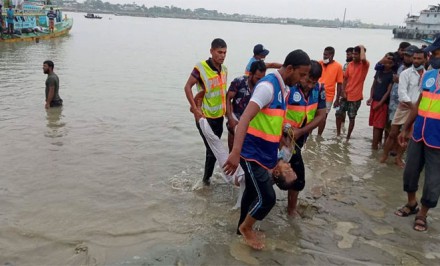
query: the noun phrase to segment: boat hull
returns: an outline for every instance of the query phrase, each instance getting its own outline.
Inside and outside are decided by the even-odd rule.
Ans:
[[[27,41],[32,42],[32,41],[37,42],[41,40],[51,39],[61,37],[67,35],[70,31],[73,25],[73,19],[71,18],[66,20],[65,19],[62,23],[58,23],[55,25],[55,29],[54,33],[45,32],[25,33],[21,34],[23,35],[15,35],[12,37],[6,34],[3,35],[4,40],[0,38],[0,42],[7,42],[7,43]]]

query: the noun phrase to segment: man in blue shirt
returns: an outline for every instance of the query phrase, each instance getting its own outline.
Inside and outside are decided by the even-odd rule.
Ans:
[[[49,19],[49,31],[53,33],[54,31],[54,26],[55,22],[54,19],[55,19],[57,15],[56,14],[53,10],[53,7],[51,7],[49,12],[48,12],[47,16]]]
[[[7,19],[8,29],[7,33],[11,35],[14,33],[14,11],[12,6],[9,6],[9,9],[7,11]]]
[[[257,44],[256,46],[255,44],[253,51],[254,55],[249,61],[246,67],[245,72],[245,76],[249,76],[251,66],[253,62],[258,61],[264,61],[266,56],[269,54],[269,50],[268,50],[261,44]],[[282,64],[278,63],[264,63],[266,64],[266,68],[281,68]]]

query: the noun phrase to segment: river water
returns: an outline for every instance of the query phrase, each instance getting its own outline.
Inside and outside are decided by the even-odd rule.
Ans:
[[[233,209],[237,190],[223,183],[217,168],[211,188],[200,188],[204,159],[204,147],[190,114],[183,87],[195,63],[208,57],[211,39],[221,36],[229,45],[225,63],[229,69],[229,80],[242,74],[255,44],[262,43],[271,51],[266,61],[282,62],[287,53],[298,48],[304,49],[312,58],[319,59],[325,46],[335,46],[337,61],[345,61],[345,47],[365,44],[372,67],[386,52],[396,50],[399,43],[388,30],[340,29],[312,28],[288,25],[271,25],[228,22],[104,16],[103,20],[87,20],[80,14],[67,14],[74,17],[75,23],[70,35],[64,38],[36,43],[0,44],[0,263],[7,265],[276,265],[303,264],[326,265],[404,264],[440,264],[440,213],[433,209],[428,220],[430,226],[428,234],[412,231],[413,218],[400,218],[393,215],[393,210],[405,202],[405,195],[402,191],[402,170],[391,164],[381,166],[378,162],[379,153],[370,149],[372,129],[368,127],[368,109],[363,103],[350,143],[335,137],[334,110],[330,116],[322,139],[311,136],[303,152],[306,165],[306,189],[300,194],[302,218],[288,219],[286,213],[286,193],[277,190],[278,198],[275,208],[259,226],[267,233],[266,248],[263,252],[252,251],[234,234],[239,213]],[[52,59],[61,83],[60,94],[66,105],[61,109],[44,110],[44,82],[46,77],[42,71],[42,61]],[[371,66],[363,94],[368,95],[374,74]]]

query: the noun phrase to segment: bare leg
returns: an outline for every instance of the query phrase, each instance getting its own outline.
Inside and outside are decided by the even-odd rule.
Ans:
[[[336,120],[337,136],[340,136],[341,134],[341,126],[343,119],[343,117],[338,116],[337,115]]]
[[[378,128],[374,127],[373,129],[373,133],[372,148],[374,150],[378,150],[379,146],[379,143],[382,138],[383,133],[383,129]]]
[[[297,206],[299,191],[292,190],[288,190],[288,205],[287,209],[289,217],[290,216],[294,216],[298,215],[297,209],[296,211]]]
[[[390,150],[393,148],[396,142],[396,139],[399,132],[399,126],[395,125],[392,125],[391,128],[389,135],[385,143],[382,157],[380,161],[381,163],[385,163],[388,158]]]
[[[397,145],[397,154],[395,160],[395,164],[402,168],[405,168],[405,164],[402,158],[403,156],[404,151],[405,153],[406,148],[399,145]]]
[[[322,136],[322,134],[324,130],[326,125],[326,120],[328,115],[327,113],[325,119],[323,119],[323,121],[319,124],[318,129],[318,136]]]
[[[253,225],[255,224],[256,220],[248,214],[243,222],[239,227],[239,230],[242,235],[243,236],[246,243],[247,244],[251,247],[257,250],[262,250],[265,246],[263,242],[258,238],[254,230],[253,229]]]
[[[350,118],[349,121],[349,126],[347,136],[347,142],[350,139],[352,131],[353,131],[355,124],[355,118]]]

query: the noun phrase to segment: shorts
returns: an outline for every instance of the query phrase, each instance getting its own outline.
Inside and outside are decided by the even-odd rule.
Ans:
[[[331,110],[333,103],[334,102],[326,102],[326,113],[328,114]]]
[[[411,110],[409,109],[403,108],[399,105],[395,113],[394,117],[392,121],[392,125],[404,125],[407,120],[410,114]]]
[[[354,119],[357,115],[357,111],[359,110],[361,103],[362,100],[356,101],[348,101],[345,99],[341,99],[340,102],[340,108],[336,111],[335,116],[338,117],[344,117],[344,115],[347,111],[349,119]]]
[[[53,20],[49,20],[49,27],[50,29],[54,29],[54,20],[52,19]]]
[[[388,115],[388,105],[384,104],[379,107],[379,109],[375,110],[373,108],[379,105],[379,101],[373,101],[371,105],[370,112],[369,121],[369,125],[374,127],[375,128],[383,129],[386,127]]]

